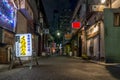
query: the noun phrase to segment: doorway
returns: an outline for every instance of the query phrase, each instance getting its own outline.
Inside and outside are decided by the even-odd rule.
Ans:
[[[78,57],[81,57],[82,55],[82,40],[80,36],[79,38],[79,51],[78,49],[79,53],[78,51]]]

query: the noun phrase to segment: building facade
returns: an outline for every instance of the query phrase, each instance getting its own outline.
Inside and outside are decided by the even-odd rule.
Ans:
[[[14,1],[12,0],[1,0],[0,3],[1,4],[0,7],[0,34],[1,32],[0,36],[1,34],[0,38],[1,42],[0,40],[0,63],[8,63],[10,60],[10,51],[14,44],[14,36],[16,27],[16,23],[17,11],[17,6],[16,6]]]
[[[111,47],[116,45],[112,44],[111,39],[109,36],[107,39],[106,32],[107,34],[113,36],[110,33],[111,33],[111,29],[113,30],[114,30],[113,25],[114,25],[113,22],[109,23],[110,21],[110,20],[117,24],[117,21],[120,22],[116,19],[114,22],[114,16],[112,17],[112,14],[113,16],[115,12],[118,13],[119,13],[119,0],[110,0],[105,2],[105,3],[101,3],[96,0],[95,0],[91,2],[88,0],[85,1],[87,2],[82,2],[82,0],[79,0],[80,4],[79,2],[74,12],[73,17],[71,21],[74,21],[74,19],[80,21],[82,24],[81,28],[78,31],[77,36],[79,40],[82,40],[82,45],[78,40],[79,47],[82,47],[82,57],[91,58],[89,59],[97,60],[101,61],[102,60],[106,62],[119,62],[119,60],[118,58],[120,57],[118,52],[119,52],[118,50]],[[115,40],[119,40],[119,38],[115,37]],[[113,35],[114,36],[119,34],[114,34],[112,31]],[[114,40],[112,41],[118,43],[118,41],[114,41]],[[114,31],[117,33],[117,30]],[[116,50],[116,53],[113,51]],[[110,53],[110,49],[112,50]],[[115,10],[112,9],[114,8]],[[102,4],[102,6],[100,5]],[[111,14],[110,12],[111,10]],[[110,15],[111,17],[109,17]],[[79,49],[78,51],[80,51]],[[110,27],[111,25],[111,28]],[[108,33],[109,31],[109,34]],[[111,43],[108,43],[109,42]]]
[[[41,13],[45,16],[44,10],[43,9],[45,8],[43,8],[41,9],[40,7],[42,3],[42,2],[39,1],[41,0],[4,0],[0,1],[0,16],[3,18],[0,18],[0,41],[1,39],[0,44],[0,63],[9,63],[11,60],[11,54],[12,56],[11,52],[14,48],[15,42],[15,36],[16,34],[20,34],[31,33],[32,35],[32,47],[36,52],[38,55],[40,48],[39,46],[43,46],[42,42],[39,41],[41,41],[41,37],[40,39],[42,32],[41,34],[42,30],[42,27],[44,26],[40,25],[41,21],[40,15]],[[43,17],[41,18],[44,20],[45,20],[44,18],[46,17]],[[46,23],[46,22],[47,21],[43,22]]]

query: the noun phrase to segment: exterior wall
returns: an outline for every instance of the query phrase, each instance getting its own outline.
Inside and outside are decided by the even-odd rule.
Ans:
[[[10,52],[13,47],[14,43],[14,33],[10,32],[7,30],[3,30],[3,35],[2,40],[3,38],[3,44],[6,44],[4,45],[0,45],[0,63],[9,63],[10,61],[10,57],[11,59],[10,54],[11,56]]]
[[[106,11],[105,17],[106,16],[105,18],[104,16],[105,21],[108,21],[105,23],[102,21],[98,19],[103,19],[102,16],[104,15],[97,13],[97,12],[92,15],[88,21],[89,25],[95,25],[97,24],[97,25],[99,28],[99,30],[96,35],[92,36],[91,34],[92,37],[88,39],[87,37],[87,48],[86,52],[87,50],[87,55],[90,56],[89,48],[90,44],[90,40],[93,39],[94,39],[94,56],[97,56],[98,57],[99,52],[98,52],[100,48],[100,57],[103,58],[108,58],[113,59],[114,56],[116,58],[114,58],[117,62],[118,60],[120,61],[117,56],[120,56],[117,52],[119,52],[118,49],[119,48],[120,50],[119,45],[117,49],[116,47],[114,46],[117,45],[119,38],[118,38],[120,33],[118,32],[119,28],[118,26],[118,29],[113,28],[113,26],[112,22],[109,21],[112,20],[113,20],[113,12],[111,13],[110,12],[109,10],[108,12],[109,13],[108,15]],[[112,8],[119,8],[120,6],[120,0],[114,0],[114,2],[112,4]],[[81,5],[81,12],[84,12],[79,14],[80,16],[80,20],[83,20],[84,23],[84,19],[85,19],[83,15],[83,14],[87,12],[85,10],[86,8],[83,9],[83,7],[85,6]],[[80,4],[78,4],[74,12],[74,14],[72,18],[73,20],[76,17],[78,10],[80,6]],[[85,47],[83,46],[85,43],[83,37],[87,36],[82,34],[81,37],[82,37],[82,53],[84,53],[84,49]],[[96,2],[99,0],[92,0],[94,1],[90,0],[90,1],[88,0],[88,3],[93,3],[93,5],[95,4],[99,4],[99,2]],[[107,36],[106,37],[107,33],[110,37],[108,38],[106,38]],[[107,53],[106,54],[106,49],[109,52]],[[100,24],[99,26],[97,23],[101,23]],[[114,37],[114,39],[112,38],[111,37]],[[97,20],[98,22],[96,23]],[[106,29],[108,30],[103,30]],[[96,21],[95,19],[96,17]],[[106,27],[107,25],[107,29]],[[109,35],[108,33],[109,31]],[[99,36],[100,34],[100,38]],[[114,43],[115,41],[115,45]],[[109,46],[109,50],[108,48]],[[115,47],[116,49],[114,49]],[[91,27],[92,29],[92,26]],[[82,29],[81,30],[82,32]]]
[[[81,36],[82,32],[79,32],[78,35],[78,57],[82,57],[82,45],[83,47],[82,41],[82,37]],[[84,54],[85,54],[85,53],[84,52]]]
[[[39,57],[42,52],[42,50],[41,50],[43,46],[42,45],[42,40],[45,40],[41,38],[44,36],[41,35],[42,31],[41,32],[41,27],[44,27],[41,25],[41,21],[40,23],[41,17],[43,20],[43,16],[40,15],[40,13],[42,13],[39,7],[41,6],[40,3],[41,5],[40,0],[37,0],[37,4],[35,1],[36,0],[28,0],[28,1],[33,12],[33,14],[34,18],[33,18],[35,25],[32,27],[36,29],[35,32],[33,42],[34,40],[34,49],[38,56],[39,54]],[[38,21],[38,19],[39,19],[39,20]],[[43,22],[42,23],[43,25]],[[43,42],[43,44],[44,44],[44,43]]]
[[[109,21],[107,23],[100,22],[101,23],[101,29],[100,30],[102,31],[100,33],[102,34],[100,35],[101,37],[100,38],[101,38],[101,41],[100,42],[101,42],[101,45],[100,45],[100,52],[102,53],[101,56],[106,58],[106,62],[107,62],[107,58],[108,58],[106,55],[108,55],[108,54],[106,54],[106,43],[105,42],[107,41],[105,40],[106,36],[105,36],[106,35],[107,31],[105,30],[106,29],[106,25],[109,25],[112,26],[112,23]],[[116,0],[112,3],[112,8],[119,8],[120,7],[120,0]],[[110,16],[111,15],[111,18],[109,16],[108,21],[110,19],[112,20],[113,19],[113,13],[110,13],[110,14],[106,14],[104,16],[106,15],[107,16],[107,15]],[[110,11],[107,12],[106,13],[109,13]],[[106,19],[104,18],[105,20],[104,21],[106,21]],[[114,41],[112,42],[113,43]],[[111,49],[108,49],[111,50]],[[111,23],[109,24],[109,23]],[[111,54],[113,54],[111,53]],[[111,57],[111,58],[113,58]],[[111,18],[112,18],[112,19]],[[105,26],[104,26],[105,25]],[[109,27],[110,28],[110,27]],[[113,33],[113,32],[112,32]],[[109,34],[110,35],[110,34]],[[110,39],[111,40],[111,39]],[[109,60],[108,61],[109,61]]]
[[[5,44],[9,45],[13,45],[14,43],[14,34],[13,33],[6,30],[3,30],[3,36],[4,34],[3,40]]]
[[[19,1],[20,5],[19,3],[20,7],[19,8],[22,13],[27,19],[32,20],[33,20],[33,12],[31,8],[29,2],[28,4],[28,0],[23,0]]]
[[[38,37],[39,36],[35,35],[35,51],[38,55],[38,46],[39,44]]]
[[[103,21],[99,20],[101,21],[99,21],[92,26],[94,26],[95,24],[97,28],[98,26],[98,31],[97,35],[94,36],[97,36],[93,38],[94,40],[94,57],[95,55],[98,59],[99,57],[104,59],[105,57],[105,53],[104,40],[104,25]],[[100,49],[100,57],[99,54],[99,47]],[[99,23],[101,25],[98,25]],[[89,42],[88,45],[89,47]],[[100,43],[99,41],[100,39]],[[92,28],[92,27],[91,26],[91,28]],[[93,28],[93,30],[94,30],[94,29]],[[100,33],[99,34],[99,32],[100,32]],[[88,53],[89,55],[89,52]],[[97,25],[96,25],[96,24],[97,24]]]
[[[40,41],[39,44],[39,53],[40,51],[39,56],[43,51],[43,46],[44,48],[43,41],[44,43],[43,39],[44,41],[43,36],[43,28],[42,30],[43,26],[43,21],[44,23],[43,18],[43,16],[41,10],[39,14],[40,20],[39,18],[40,28],[41,26],[40,30],[39,28],[40,34],[39,38],[40,36],[39,41]]]
[[[112,8],[119,8],[120,6],[120,0],[114,0],[116,1],[112,4]]]
[[[18,0],[14,0],[16,5],[16,7],[14,7],[18,10],[17,13],[17,18],[16,31],[15,31],[18,35],[20,32],[20,34],[24,33],[28,33],[28,32],[33,34],[33,40],[32,38],[33,42],[33,46],[34,44],[35,46],[36,51],[38,51],[38,36],[34,35],[34,27],[33,22],[36,22],[38,18],[38,14],[37,7],[35,1],[36,0]],[[0,40],[1,40],[0,45],[0,63],[6,63],[10,62],[10,55],[11,57],[10,51],[13,47],[15,41],[14,40],[15,37],[13,36],[15,35],[14,32],[13,32],[9,29],[5,30],[7,29],[4,29],[4,26],[0,26],[1,27],[2,27],[0,31],[0,33],[2,33]],[[24,2],[25,1],[25,5],[23,2],[22,4],[24,4],[24,8],[21,9],[21,7],[20,9],[21,5],[20,1],[22,2],[22,1]],[[24,60],[28,60],[26,57]],[[36,21],[33,21],[34,20]]]
[[[92,39],[94,39],[94,44],[93,51],[94,53],[93,54],[96,58],[97,60],[99,57],[99,35],[98,35]]]
[[[105,58],[105,50],[104,37],[104,25],[103,21],[100,21],[100,49],[101,57],[104,58]]]
[[[120,14],[120,10],[118,9],[105,9],[104,14],[104,19],[105,17],[104,22],[105,28],[104,26],[105,32],[104,36],[105,42],[105,50],[106,62],[120,62],[120,43],[119,45],[120,38],[120,34],[119,36],[120,32],[120,26],[115,27],[113,23],[114,23],[114,15],[112,15],[116,12],[119,12]]]
[[[98,59],[99,55],[99,36],[98,35],[93,38],[88,39],[87,42],[87,56],[93,59]],[[90,47],[93,46],[93,53],[90,52]],[[92,44],[90,43],[93,42]]]
[[[43,22],[44,24],[43,17],[43,16],[41,12],[40,12],[39,16],[40,14],[40,20],[39,21],[42,27],[43,27]]]
[[[24,0],[21,1],[24,1],[20,3],[20,7],[18,12],[17,15],[17,24],[16,33],[19,34],[31,33],[32,35],[32,48],[34,48],[34,37],[35,39],[34,34],[34,29],[33,26],[34,28],[33,24],[33,20],[34,16],[33,18],[33,12],[31,7],[29,3],[28,4],[28,0],[25,0],[25,3]],[[31,58],[27,57],[21,57],[21,60],[28,60]]]
[[[33,12],[30,6],[26,0],[25,7],[28,12],[28,13],[33,20]]]
[[[0,47],[0,63],[4,63],[8,62],[7,58],[7,54],[6,47]]]
[[[95,23],[95,24],[91,26],[91,27],[87,29],[87,54],[90,58],[95,59],[99,59],[99,57],[101,57],[101,51],[100,53],[99,46],[102,46],[100,44],[102,43],[100,42],[99,41],[100,37],[99,39],[99,28],[102,27],[97,24],[99,23]],[[100,56],[99,56],[99,55],[100,55]]]
[[[27,19],[23,16],[21,12],[18,12],[17,23],[17,28],[16,33],[27,33]]]
[[[10,61],[10,47],[12,50],[12,48],[14,44],[14,27],[17,27],[7,23],[9,23],[9,22],[4,20],[3,18],[3,22],[1,19],[0,22],[1,22],[0,25],[0,35],[1,33],[0,38],[0,63],[9,63]],[[2,10],[0,11],[4,14],[5,18],[6,16],[9,21],[9,19],[7,13],[9,14],[9,15],[10,17],[11,13],[8,13],[7,9],[8,10],[9,9],[14,6],[9,6],[9,8],[8,7],[5,9],[3,10],[6,10],[5,12],[2,12]],[[3,6],[1,5],[0,8],[3,9]],[[13,15],[15,11],[14,9],[13,13]],[[0,3],[2,4],[4,3]],[[4,7],[6,7],[5,5]],[[15,15],[14,16],[15,18]],[[2,17],[1,18],[2,20]]]
[[[83,32],[81,32],[82,34],[81,33],[82,45],[82,56],[86,55],[85,56],[87,55],[87,51],[86,48],[87,48],[86,44],[87,44],[86,38],[85,34],[86,36],[84,29],[83,27],[81,31]]]
[[[74,56],[78,56],[78,37],[77,35],[74,39],[72,44],[73,48],[73,54]]]
[[[29,3],[31,7],[30,9],[30,13],[32,13],[31,16],[34,16],[34,20],[37,21],[38,17],[38,16],[37,3],[36,5],[35,0],[28,0]],[[39,2],[38,1],[38,3],[39,3]],[[33,18],[32,17],[32,19],[33,19]]]
[[[91,56],[89,48],[90,46],[90,40],[91,39],[87,40],[87,56]]]

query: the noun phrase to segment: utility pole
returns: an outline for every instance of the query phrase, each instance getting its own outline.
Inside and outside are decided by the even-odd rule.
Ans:
[[[87,17],[88,5],[88,0],[86,0],[85,3],[86,8],[84,9],[86,9],[85,14],[85,24],[83,25],[85,25],[84,29],[85,35],[85,42],[86,40],[85,45],[86,46],[85,49],[86,47],[85,51],[87,55],[87,35],[86,31],[87,23]]]
[[[112,8],[112,1],[110,0],[109,1],[110,8]]]

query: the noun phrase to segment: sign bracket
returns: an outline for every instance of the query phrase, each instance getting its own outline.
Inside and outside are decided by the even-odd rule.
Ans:
[[[29,68],[32,69],[33,64],[32,66],[33,60],[35,60],[36,64],[37,65],[38,65],[37,54],[36,53],[32,48],[32,34],[28,33],[29,34],[16,34],[15,37],[15,45],[11,52],[10,52],[12,56],[12,58],[11,62],[9,66],[9,69],[12,69],[16,60],[19,60],[19,62],[22,66],[22,62],[20,58],[23,57],[30,57],[30,61]]]

